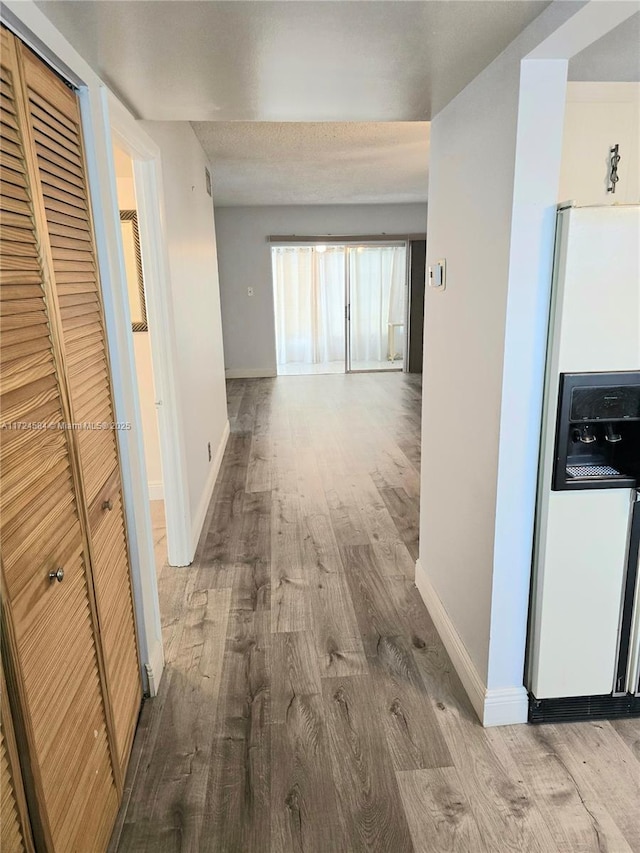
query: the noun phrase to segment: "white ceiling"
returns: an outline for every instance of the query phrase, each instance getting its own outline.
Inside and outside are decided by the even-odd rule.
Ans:
[[[227,121],[424,121],[449,101],[550,4],[545,0],[428,0],[422,2],[337,0],[299,0],[295,2],[259,0],[193,2],[189,0],[120,2],[111,0],[46,0],[38,6],[139,118],[158,120]]]
[[[214,197],[217,205],[318,204],[351,204],[427,202],[429,122],[327,123],[204,122],[192,125],[213,165]]]
[[[214,197],[218,205],[376,203],[426,202],[428,179],[428,119],[462,89],[549,4],[549,0],[427,0],[421,2],[338,0],[269,0],[134,2],[46,0],[37,4],[131,110],[145,120],[190,120],[214,168]]]

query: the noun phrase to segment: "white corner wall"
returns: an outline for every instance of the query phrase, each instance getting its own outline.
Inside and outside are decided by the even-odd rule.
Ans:
[[[640,83],[618,83],[570,82],[567,86],[567,96],[560,185],[558,202],[573,200],[580,204],[603,204],[638,203],[640,199]],[[619,143],[621,159],[618,170],[619,178],[615,193],[607,192],[609,168],[609,148]]]
[[[266,240],[269,235],[359,235],[425,233],[427,204],[399,204],[395,205],[358,205],[227,207],[216,208],[216,212],[225,361],[227,376],[276,376],[275,328],[270,247]],[[254,287],[254,297],[247,297],[248,286]]]
[[[177,372],[188,478],[192,548],[194,553],[214,485],[229,431],[227,414],[217,252],[213,202],[206,189],[205,170],[209,165],[203,150],[188,122],[147,122],[141,124],[161,150],[164,197],[174,325],[178,357]]]
[[[634,12],[628,3],[553,3],[512,44],[431,121],[431,139],[427,263],[447,259],[447,290],[427,292],[425,305],[420,550],[415,579],[478,714],[485,726],[526,721],[527,699],[523,678],[548,295],[553,249],[553,227],[559,182],[568,58]]]

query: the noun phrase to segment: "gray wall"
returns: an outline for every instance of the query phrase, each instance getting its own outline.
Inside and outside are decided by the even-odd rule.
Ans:
[[[573,12],[570,4],[552,4],[490,65],[431,121],[430,170],[427,265],[446,258],[446,291],[427,289],[425,301],[420,556],[415,579],[432,613],[444,614],[457,668],[477,708],[483,706],[491,724],[526,720],[526,694],[522,687],[528,601],[545,340],[564,109],[566,70],[563,61],[520,62]],[[495,691],[495,704],[484,693]]]
[[[165,217],[178,362],[177,366],[185,457],[188,473],[193,552],[196,545],[213,488],[212,474],[214,467],[208,456],[208,443],[212,449],[213,459],[225,449],[227,422],[226,393],[224,375],[214,216],[210,197],[206,191],[204,175],[208,161],[193,130],[187,122],[144,122],[144,128],[160,147],[162,152]]]
[[[276,366],[274,313],[270,250],[266,237],[271,234],[326,235],[349,235],[422,233],[426,231],[427,203],[402,205],[372,205],[225,207],[216,208],[216,220],[225,364],[227,376],[243,376],[276,375]],[[254,297],[247,296],[247,287],[254,287]]]

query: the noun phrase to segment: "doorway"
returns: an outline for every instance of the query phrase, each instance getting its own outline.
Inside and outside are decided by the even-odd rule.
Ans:
[[[407,329],[407,242],[371,242],[359,244],[326,244],[318,242],[304,245],[272,245],[272,266],[275,314],[277,367],[278,375],[297,375],[383,371],[402,371],[405,366]]]
[[[158,573],[167,560],[166,523],[164,505],[164,490],[162,470],[160,436],[156,407],[157,396],[153,372],[151,342],[146,306],[145,288],[138,220],[133,161],[129,154],[114,142],[113,147],[117,194],[121,225],[121,232],[133,335],[133,346],[142,425],[142,433],[153,534],[155,563]]]

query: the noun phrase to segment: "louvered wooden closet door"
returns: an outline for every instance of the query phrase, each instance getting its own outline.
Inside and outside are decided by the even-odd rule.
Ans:
[[[1,817],[0,838],[0,849],[5,853],[22,853],[28,850],[25,840],[17,804],[12,767],[9,762],[9,756],[4,732],[5,719],[0,724],[0,810]]]
[[[124,775],[142,699],[116,433],[110,426],[115,421],[105,331],[87,187],[78,97],[26,48],[22,47],[22,58],[28,94],[28,109],[39,171],[52,256],[55,286],[59,303],[67,379],[74,422],[83,425],[107,424],[107,429],[90,428],[76,431],[89,524],[94,582],[120,765]]]
[[[0,852],[5,853],[32,853],[33,848],[17,750],[2,666],[0,665],[0,781]]]
[[[13,773],[10,765],[4,729],[6,720],[0,722],[0,814],[2,815],[0,831],[0,849],[5,853],[20,853],[27,850],[20,819],[14,785]]]
[[[33,819],[40,845],[52,851],[104,850],[118,809],[95,632],[96,626],[86,549],[81,527],[69,432],[56,427],[69,420],[60,383],[60,361],[50,317],[50,281],[38,238],[34,168],[29,152],[15,41],[3,28],[0,60],[2,83],[1,138],[2,164],[0,286],[0,403],[3,428],[0,432],[0,533],[2,548],[3,657],[7,651],[6,677],[19,699],[32,776],[30,805],[39,804]],[[48,424],[50,428],[5,428],[19,423]],[[48,577],[61,566],[65,570],[62,583]]]

